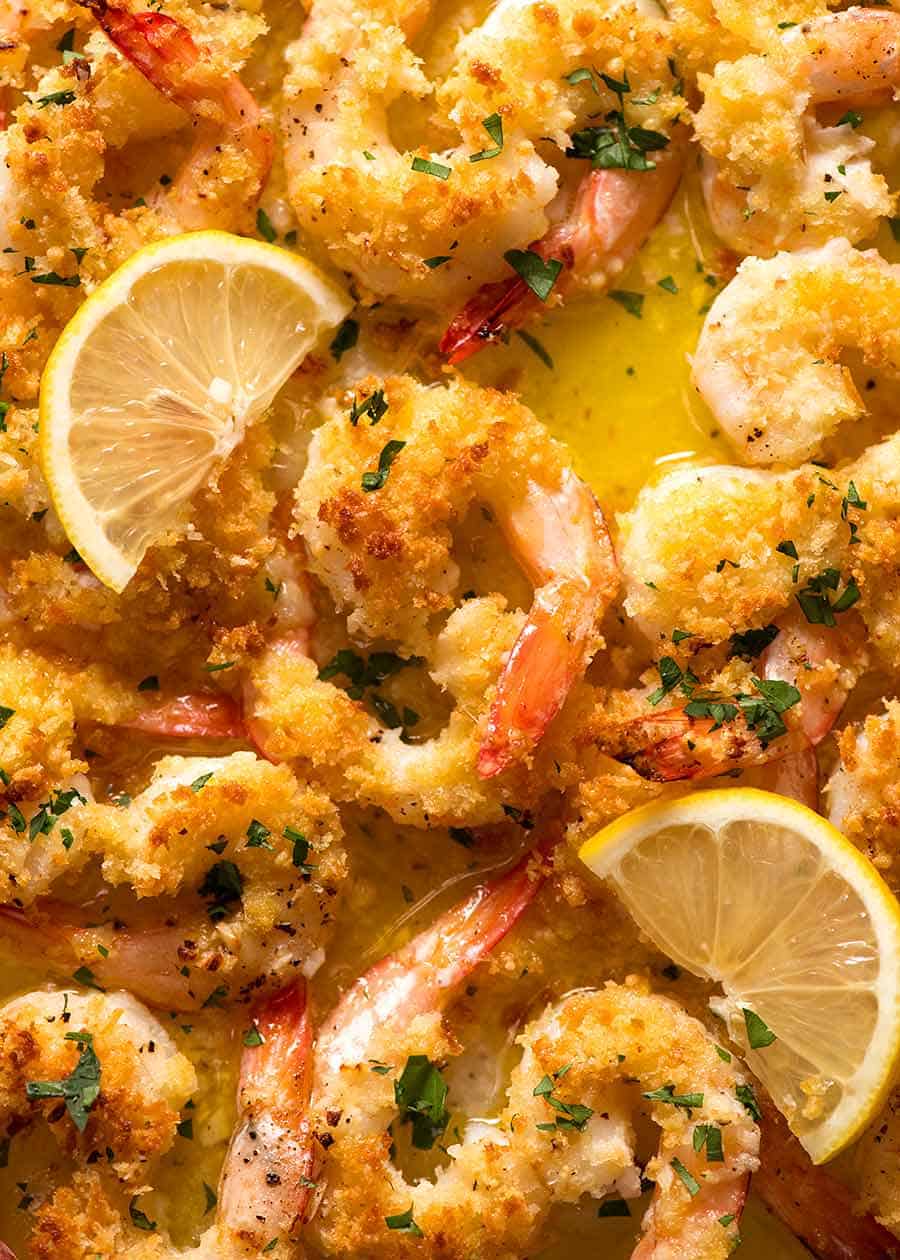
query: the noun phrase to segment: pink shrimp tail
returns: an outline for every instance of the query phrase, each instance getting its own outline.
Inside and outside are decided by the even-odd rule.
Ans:
[[[293,1234],[301,1221],[309,1199],[313,1158],[308,1104],[311,1090],[313,1031],[305,979],[262,1001],[254,1010],[252,1024],[253,1039],[246,1037],[241,1059],[238,1093],[239,1124],[225,1162],[221,1198],[221,1220],[235,1235],[251,1239],[262,1230]],[[260,1181],[258,1194],[253,1189],[254,1181]]]
[[[160,64],[190,65],[201,56],[193,39],[185,27],[175,20],[161,13],[149,12],[134,14],[108,0],[78,0],[82,5],[90,9],[110,39],[147,79],[163,90],[162,84],[157,83]]]
[[[552,613],[542,607],[534,609],[508,657],[488,719],[485,736],[479,748],[477,759],[478,774],[486,780],[507,769],[517,758],[517,744],[529,750],[537,745],[549,725],[559,711],[580,669],[583,653],[567,636],[565,626],[556,624]]]
[[[763,1096],[759,1099],[763,1114],[761,1164],[753,1179],[753,1187],[766,1205],[810,1250],[817,1260],[900,1260],[900,1241],[870,1215],[856,1212],[851,1190],[823,1169],[814,1165],[772,1102]]]
[[[72,905],[45,898],[26,910],[12,905],[0,905],[0,953],[22,965],[38,965],[67,980],[84,968],[89,980],[106,988],[125,988],[151,1006],[173,1011],[200,1010],[220,981],[217,973],[187,966],[179,959],[178,944],[184,941],[177,926],[131,931],[118,926],[112,935],[105,929],[87,926]]]
[[[508,331],[518,326],[539,309],[540,301],[522,280],[515,276],[506,280],[484,284],[450,322],[439,343],[439,350],[451,365],[460,364],[487,345],[503,338]]]
[[[16,1254],[4,1243],[0,1242],[0,1260],[17,1260]]]
[[[123,724],[124,728],[164,737],[178,738],[243,739],[246,734],[244,723],[238,706],[230,697],[220,693],[196,693],[178,696],[140,714],[130,722]]]
[[[417,1015],[440,1009],[453,990],[485,959],[520,919],[545,882],[543,863],[556,842],[555,836],[524,857],[514,868],[492,883],[479,885],[466,899],[457,904],[407,944],[378,962],[347,991],[323,1029],[319,1045],[320,1054],[332,1065],[357,1061],[363,1055],[376,1024],[389,1023],[401,1017],[405,1022]]]

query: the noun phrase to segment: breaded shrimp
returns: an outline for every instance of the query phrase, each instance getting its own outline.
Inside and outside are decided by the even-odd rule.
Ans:
[[[750,55],[717,65],[713,76],[699,75],[704,101],[694,120],[697,137],[709,157],[704,178],[706,199],[713,225],[720,237],[737,252],[769,255],[779,250],[824,244],[835,235],[857,241],[872,235],[881,218],[893,213],[894,199],[883,176],[872,169],[873,142],[855,131],[852,121],[842,116],[835,126],[823,127],[815,120],[815,106],[830,104],[855,108],[890,101],[900,82],[900,18],[892,11],[855,7],[836,14],[824,14],[798,25],[788,23],[776,45],[763,55]]]
[[[619,557],[626,591],[625,609],[650,641],[660,644],[677,628],[707,643],[723,643],[736,633],[778,622],[786,609],[798,607],[828,643],[859,614],[868,627],[870,644],[889,662],[900,661],[893,611],[896,605],[894,520],[900,495],[896,466],[900,442],[895,438],[868,449],[857,461],[834,472],[810,465],[785,473],[719,466],[679,468],[641,491],[632,510],[620,517]]]
[[[180,231],[218,227],[229,229],[248,223],[267,178],[272,160],[272,138],[262,122],[260,107],[235,74],[223,76],[204,56],[183,24],[160,12],[131,13],[126,7],[107,0],[78,0],[91,10],[113,43],[163,95],[189,114],[197,134],[191,151],[174,178],[148,201],[148,210],[158,217],[160,229]]]
[[[443,388],[426,388],[405,377],[383,382],[367,379],[356,390],[357,399],[378,397],[386,411],[377,425],[354,419],[333,404],[329,419],[313,435],[307,469],[296,490],[295,526],[307,544],[311,571],[326,583],[339,605],[350,609],[350,633],[398,644],[404,656],[429,655],[434,618],[451,607],[459,570],[452,556],[453,528],[476,502],[496,522],[535,588],[534,603],[501,672],[482,734],[478,757],[479,774],[489,779],[532,752],[600,644],[599,624],[617,589],[616,565],[603,516],[590,490],[565,464],[563,452],[527,410],[497,393],[456,381]],[[368,471],[382,465],[388,448],[395,458],[384,475]]]
[[[252,1043],[244,1043],[237,1100],[237,1121],[220,1176],[215,1217],[195,1248],[177,1249],[163,1232],[145,1231],[134,1211],[135,1200],[128,1201],[97,1164],[79,1173],[38,1210],[29,1249],[35,1260],[82,1260],[87,1255],[117,1256],[127,1260],[174,1260],[182,1256],[198,1260],[241,1260],[264,1251],[274,1238],[284,1246],[291,1247],[309,1192],[311,1154],[307,1123],[311,1030],[307,1012],[305,987],[302,982],[261,1002],[254,1011]],[[129,1056],[128,1067],[133,1081],[146,1074],[148,1057],[146,1052]],[[99,1051],[101,1079],[98,1112],[103,1105],[104,1063]],[[144,1163],[140,1172],[145,1181],[153,1166]],[[127,1117],[131,1125],[140,1114],[138,1110]],[[192,1068],[178,1055],[193,1078]]]
[[[564,158],[580,125],[625,101],[628,125],[645,128],[629,169],[600,173],[592,214],[585,213],[558,246],[579,252],[582,265],[612,274],[623,264],[616,231],[607,231],[610,219],[628,221],[618,232],[643,236],[663,212],[677,178],[663,158],[664,182],[644,153],[667,146],[670,125],[681,107],[669,60],[673,52],[667,21],[653,9],[624,0],[560,0],[553,7],[526,0],[497,0],[485,20],[460,39],[451,71],[442,82],[430,83],[410,45],[435,7],[426,0],[380,0],[362,13],[350,0],[316,0],[300,39],[289,49],[283,125],[289,196],[303,230],[342,269],[354,275],[367,299],[391,297],[432,309],[465,300],[484,284],[513,276],[503,254],[541,239],[570,205],[584,165]],[[393,143],[388,122],[390,108],[405,95],[423,99],[433,91],[436,105],[429,142],[403,152]],[[594,133],[615,137],[608,125],[582,132],[588,146]],[[625,85],[619,96],[600,72]],[[572,186],[555,202],[560,184]],[[581,251],[579,233],[592,238]]]
[[[886,703],[884,712],[870,715],[859,725],[848,726],[840,735],[840,762],[825,787],[830,821],[867,855],[896,893],[900,887],[900,783],[897,770],[900,747],[900,702],[894,699]]]
[[[0,1007],[0,1126],[7,1136],[40,1120],[48,1124],[61,1149],[82,1162],[95,1150],[110,1150],[113,1154],[105,1173],[121,1186],[137,1188],[145,1176],[147,1164],[159,1158],[174,1140],[181,1109],[198,1086],[194,1070],[157,1018],[126,992],[92,993],[69,989],[31,992]],[[79,1065],[78,1086],[67,1093],[63,1085]]]
[[[89,803],[44,810],[45,830],[36,830],[30,844],[9,845],[16,904],[0,907],[0,937],[4,948],[43,956],[50,968],[65,975],[87,961],[103,984],[125,986],[154,1005],[183,1009],[200,1006],[216,988],[220,999],[281,986],[297,972],[312,974],[321,963],[345,869],[341,828],[335,808],[322,795],[297,783],[288,768],[264,763],[248,752],[221,758],[161,758],[147,788],[124,806]],[[132,887],[139,899],[165,897],[165,914],[148,922],[137,906],[131,923],[120,906],[114,914],[78,913],[75,907],[39,899],[59,890],[61,876],[71,877],[94,858],[108,884]]]
[[[639,1082],[663,1131],[659,1151],[648,1168],[658,1187],[635,1256],[657,1260],[673,1254],[707,1260],[728,1255],[757,1154],[758,1130],[734,1091],[744,1081],[733,1063],[724,1063],[704,1029],[674,1003],[627,985],[577,993],[549,1006],[521,1033],[522,1058],[510,1077],[506,1105],[495,1121],[471,1121],[434,1179],[410,1183],[391,1162],[388,1127],[403,1101],[403,1065],[438,1062],[456,1049],[442,1027],[441,1012],[476,965],[484,960],[537,892],[525,862],[491,887],[480,889],[405,946],[376,965],[350,989],[324,1025],[316,1049],[316,1080],[312,1108],[321,1166],[309,1230],[323,1256],[395,1257],[408,1254],[403,1229],[416,1235],[428,1255],[517,1258],[535,1246],[551,1206],[617,1191],[629,1198],[639,1192],[640,1175],[634,1161],[628,1082]],[[714,1142],[704,1155],[695,1137],[699,1123]]]
[[[693,381],[742,461],[751,464],[795,464],[821,454],[823,445],[844,423],[858,419],[867,409],[841,354],[849,348],[859,351],[868,367],[896,375],[900,369],[900,335],[897,331],[897,314],[900,309],[900,266],[889,264],[874,250],[859,252],[839,237],[818,249],[743,261],[736,275],[714,301],[701,332],[693,362]]]

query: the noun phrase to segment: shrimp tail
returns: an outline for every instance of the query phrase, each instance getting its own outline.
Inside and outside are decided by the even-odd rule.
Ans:
[[[478,774],[485,779],[498,774],[531,752],[561,709],[574,683],[583,675],[600,641],[597,627],[619,588],[618,565],[603,513],[590,488],[571,472],[565,473],[557,490],[548,494],[532,483],[526,496],[506,520],[504,528],[514,552],[535,583],[535,597],[526,622],[511,651],[500,676],[477,757]]]
[[[125,728],[152,735],[175,738],[241,739],[245,737],[244,723],[238,706],[229,696],[219,693],[197,693],[182,695],[142,712],[130,722],[122,724]]]
[[[497,694],[489,712],[485,736],[479,748],[477,766],[479,775],[487,780],[506,769],[516,760],[516,746],[521,745],[527,752],[537,744],[563,704],[574,681],[584,673],[590,626],[567,624],[572,618],[560,619],[560,603],[568,603],[566,592],[545,588],[539,592],[526,624],[512,648],[499,681]],[[572,583],[559,583],[564,588]]]
[[[859,1214],[854,1208],[853,1197],[849,1189],[823,1169],[814,1165],[771,1101],[761,1095],[760,1102],[763,1114],[761,1163],[753,1178],[753,1187],[766,1205],[810,1250],[817,1260],[899,1260],[900,1241],[869,1214]]]
[[[510,331],[524,322],[539,309],[540,303],[520,278],[512,277],[506,280],[484,284],[450,322],[439,343],[439,350],[450,365],[459,365],[490,343],[504,339]]]
[[[655,166],[646,171],[591,170],[580,182],[570,208],[542,239],[531,244],[529,250],[545,260],[561,261],[564,270],[555,287],[555,294],[563,293],[574,283],[584,282],[593,288],[603,287],[631,261],[670,204],[680,183],[685,145],[683,128],[677,128],[668,149],[658,154]],[[518,276],[483,285],[451,321],[438,346],[451,365],[459,364],[489,344],[505,338],[543,308],[543,303]]]
[[[311,1090],[313,1030],[309,1012],[306,981],[302,980],[269,998],[255,1009],[249,1034],[245,1034],[238,1088],[238,1122],[223,1168],[220,1190],[220,1222],[233,1235],[254,1245],[264,1245],[272,1237],[294,1235],[305,1212],[310,1191],[313,1155],[308,1104]],[[291,1172],[285,1185],[285,1169]]]
[[[383,1024],[401,1016],[406,1020],[441,1007],[453,989],[483,961],[519,920],[545,882],[544,863],[558,838],[554,836],[526,855],[517,865],[494,882],[480,885],[463,901],[457,904],[404,946],[381,960],[347,991],[329,1021],[319,1043],[325,1058],[347,1063],[361,1058],[372,1033],[374,1019]]]
[[[182,24],[162,13],[148,12],[134,14],[108,0],[78,0],[79,4],[91,11],[109,38],[126,58],[149,80],[167,95],[174,97],[174,84],[171,91],[166,91],[167,75],[161,75],[162,67],[189,64],[197,60],[200,54],[190,34]]]
[[[21,965],[29,960],[42,965],[63,979],[84,975],[84,982],[108,988],[125,988],[150,1005],[174,1011],[193,1011],[202,1007],[219,982],[215,974],[186,966],[179,968],[172,961],[172,928],[131,932],[110,927],[88,927],[76,922],[71,905],[47,899],[25,910],[12,905],[0,905],[0,953]]]

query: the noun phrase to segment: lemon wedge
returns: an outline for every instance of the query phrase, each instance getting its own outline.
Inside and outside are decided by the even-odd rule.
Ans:
[[[41,460],[55,510],[77,552],[102,582],[119,592],[126,586],[151,543],[181,523],[185,503],[208,481],[326,330],[334,328],[350,310],[348,298],[307,260],[275,246],[214,230],[166,239],[143,248],[95,290],[67,325],[47,363],[41,386],[40,411]]]
[[[721,984],[725,996],[711,1002],[752,1069],[768,1090],[815,1163],[825,1162],[859,1135],[880,1108],[891,1085],[900,1047],[900,906],[871,864],[832,826],[813,811],[787,798],[752,789],[698,792],[673,802],[643,807],[618,819],[581,847],[580,857],[595,874],[611,881],[642,930],[681,967]]]

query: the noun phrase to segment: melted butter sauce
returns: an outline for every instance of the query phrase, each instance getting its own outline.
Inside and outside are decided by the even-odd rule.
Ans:
[[[517,334],[507,346],[491,348],[472,361],[471,374],[483,382],[517,390],[550,429],[570,446],[578,472],[590,482],[605,507],[622,510],[657,469],[679,459],[730,459],[728,448],[690,382],[690,359],[708,306],[727,278],[699,209],[697,191],[690,183],[637,259],[615,283],[614,291],[630,297],[591,296],[549,313],[543,324],[529,329],[554,362],[551,370]],[[640,317],[625,308],[623,300],[637,310],[639,297]]]

